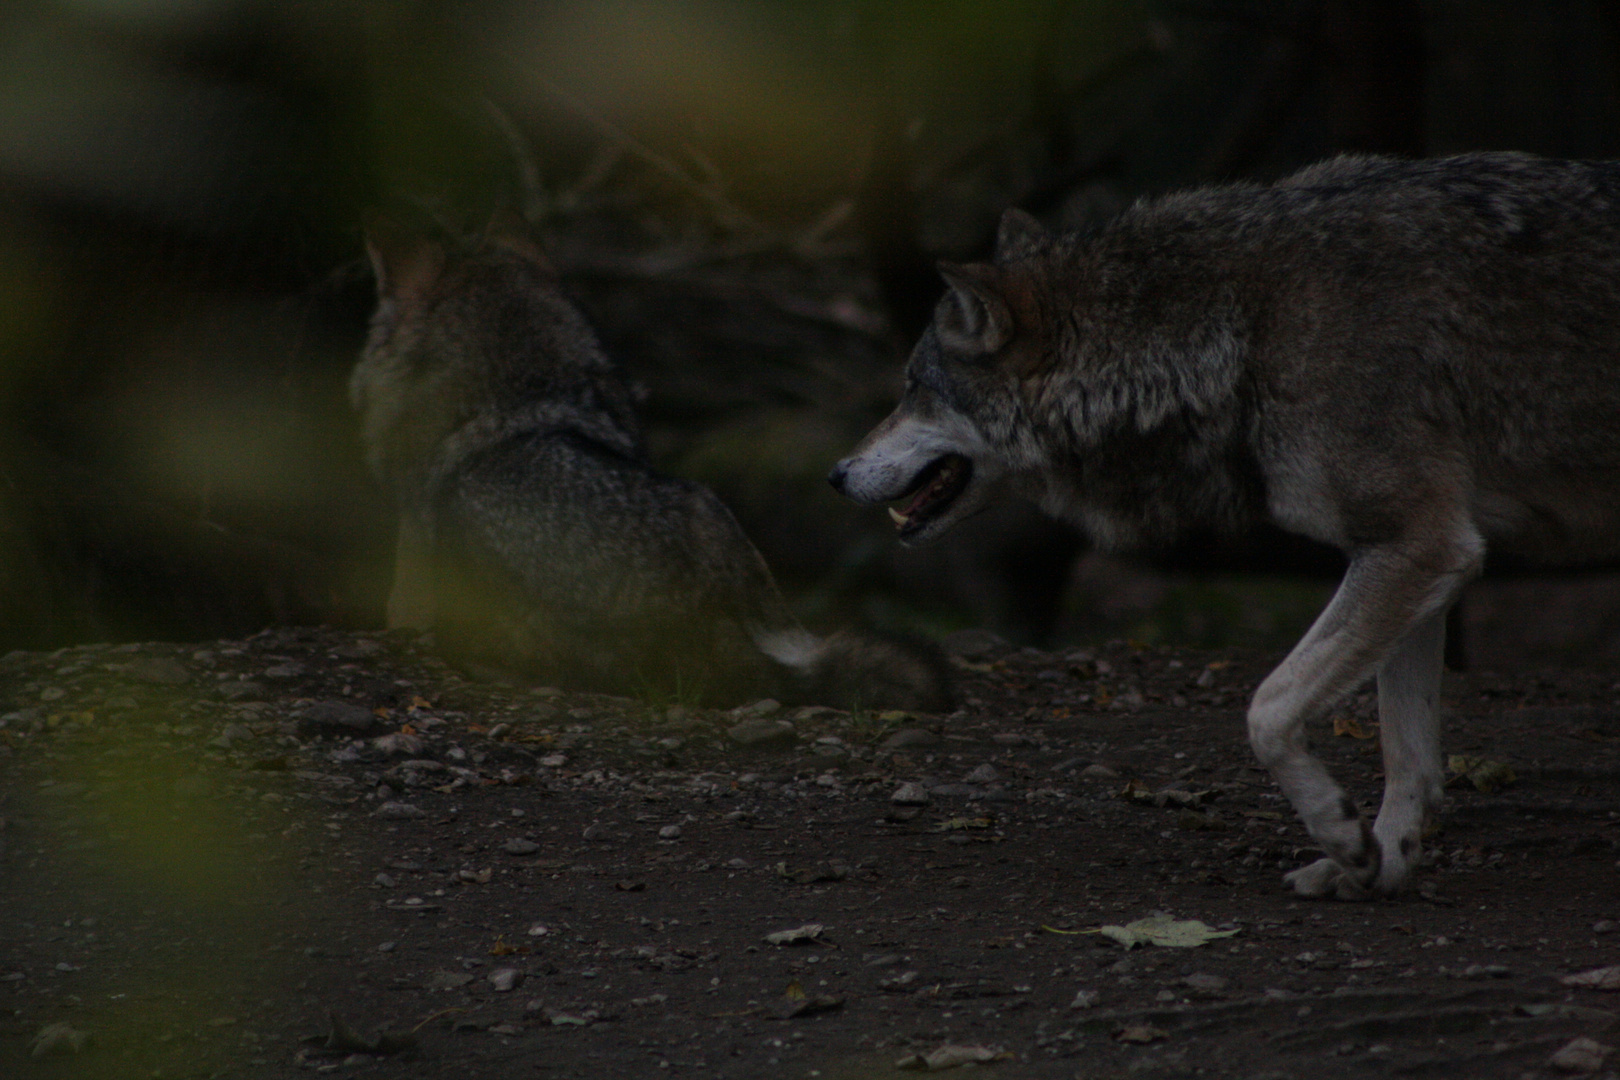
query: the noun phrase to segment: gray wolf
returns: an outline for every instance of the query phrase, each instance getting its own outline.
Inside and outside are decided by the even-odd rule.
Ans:
[[[929,709],[949,707],[948,670],[940,653],[920,643],[844,632],[818,639],[795,620],[765,563],[725,506],[706,487],[657,473],[648,462],[630,387],[559,286],[557,276],[519,221],[506,221],[480,241],[459,244],[378,221],[368,228],[367,246],[378,282],[378,309],[350,386],[370,467],[392,494],[400,514],[395,579],[388,603],[388,626],[433,629],[440,646],[466,664],[588,688],[690,701],[727,702],[769,695],[798,700]]]
[[[1352,898],[1395,893],[1408,883],[1442,793],[1438,708],[1446,611],[1491,550],[1546,561],[1584,561],[1620,553],[1620,166],[1489,152],[1433,161],[1342,156],[1272,183],[1208,187],[1141,202],[1092,235],[1052,235],[1017,210],[1004,218],[993,263],[941,267],[949,288],[910,358],[900,406],[832,470],[833,486],[863,504],[892,501],[902,543],[928,541],[1005,492],[1028,497],[1109,548],[1154,543],[1190,527],[1240,529],[1262,520],[1341,548],[1350,563],[1336,594],[1301,641],[1257,689],[1247,714],[1249,740],[1326,856],[1286,876],[1300,895]],[[1375,676],[1385,771],[1384,799],[1371,825],[1307,748],[1304,725]]]

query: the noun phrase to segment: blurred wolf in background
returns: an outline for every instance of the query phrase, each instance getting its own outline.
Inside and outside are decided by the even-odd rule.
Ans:
[[[466,662],[580,687],[711,702],[734,702],[768,695],[824,703],[940,710],[950,707],[949,669],[938,650],[919,642],[845,633],[817,639],[794,619],[760,555],[716,495],[700,485],[660,475],[650,467],[628,387],[520,222],[513,219],[476,244],[458,245],[374,220],[366,237],[380,295],[370,337],[350,382],[369,465],[395,496],[400,518],[395,581],[388,603],[388,627],[432,628],[444,650]]]
[[[994,264],[942,267],[949,288],[911,358],[901,405],[832,471],[833,486],[860,502],[903,501],[893,513],[905,543],[933,538],[1004,491],[1023,494],[1112,547],[1159,540],[1195,525],[1241,529],[1261,519],[1345,550],[1351,563],[1337,594],[1289,656],[1258,688],[1247,716],[1251,742],[1327,856],[1287,876],[1300,895],[1354,898],[1400,890],[1419,860],[1422,835],[1443,801],[1438,715],[1445,613],[1491,549],[1545,560],[1584,561],[1620,554],[1620,163],[1557,162],[1516,154],[1477,154],[1442,160],[1336,158],[1275,183],[1195,190],[1136,205],[1095,235],[1050,235],[1017,210],[1005,217]],[[1382,806],[1372,826],[1306,748],[1304,725],[1376,675],[1386,780]]]

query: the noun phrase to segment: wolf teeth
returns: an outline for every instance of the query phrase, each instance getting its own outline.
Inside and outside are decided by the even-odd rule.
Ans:
[[[908,515],[902,513],[892,507],[888,507],[888,513],[892,520],[899,526],[903,526],[907,524],[910,519]]]

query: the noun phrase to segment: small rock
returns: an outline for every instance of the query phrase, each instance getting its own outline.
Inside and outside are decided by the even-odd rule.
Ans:
[[[1459,973],[1459,978],[1470,979],[1505,978],[1511,977],[1512,971],[1508,966],[1499,964],[1472,964]]]
[[[770,716],[780,711],[782,707],[778,701],[766,698],[746,705],[740,706],[729,711],[728,715],[738,720],[755,719]]]
[[[383,721],[369,710],[349,703],[333,701],[321,701],[308,706],[298,720],[298,733],[304,736],[336,735],[349,737],[366,735],[383,725]]]
[[[567,755],[559,753],[547,755],[539,759],[539,765],[549,768],[560,768],[567,764],[568,759]]]
[[[1078,990],[1075,997],[1068,1007],[1073,1010],[1089,1009],[1095,1007],[1101,999],[1100,991],[1088,989]]]
[[[1591,927],[1592,934],[1602,934],[1610,932],[1614,929],[1616,925],[1614,921],[1606,919],[1602,919],[1593,923]]]
[[[465,986],[473,981],[474,975],[463,972],[435,971],[428,977],[424,988],[431,990],[443,990],[458,989]]]
[[[380,736],[372,740],[372,747],[385,755],[411,758],[420,755],[423,747],[422,739],[414,735],[401,732],[396,732]]]
[[[397,880],[389,874],[380,871],[374,878],[374,882],[381,887],[391,889],[397,887]]]
[[[262,683],[250,680],[233,680],[219,683],[215,689],[219,695],[229,701],[247,701],[261,699],[266,696],[266,690]]]
[[[1613,1048],[1586,1037],[1578,1037],[1568,1043],[1551,1056],[1550,1064],[1560,1070],[1572,1073],[1589,1074],[1598,1072],[1602,1067],[1607,1056],[1612,1052]]]
[[[728,736],[735,742],[742,746],[760,748],[776,745],[791,744],[797,737],[792,723],[785,720],[760,718],[745,720],[728,729]]]
[[[307,672],[303,664],[296,662],[287,662],[266,668],[262,673],[264,677],[277,680],[299,678]]]
[[[1205,973],[1193,973],[1182,979],[1182,985],[1199,992],[1212,994],[1224,991],[1229,984],[1229,980],[1222,976]]]
[[[920,784],[913,782],[907,782],[900,785],[890,796],[890,801],[896,805],[907,806],[920,806],[927,805],[931,800],[928,791]]]
[[[502,968],[491,972],[487,978],[493,988],[496,992],[510,992],[522,981],[523,975],[517,968]]]
[[[46,702],[52,702],[60,700],[66,696],[66,691],[59,687],[47,687],[39,692],[39,696],[40,700]]]
[[[676,824],[671,824],[660,828],[658,834],[661,839],[668,840],[678,839],[681,835],[682,830],[680,826]]]
[[[973,784],[990,784],[1000,779],[1000,775],[993,765],[987,762],[971,770],[964,778],[965,782]]]
[[[512,855],[520,856],[533,854],[540,850],[540,844],[524,838],[515,837],[506,840],[502,846],[503,851]]]
[[[932,747],[940,744],[944,741],[937,733],[920,728],[904,728],[892,734],[881,744],[884,749],[896,750]]]
[[[411,819],[425,817],[426,813],[420,808],[412,804],[396,801],[384,802],[374,813],[374,816],[385,819]]]
[[[1081,770],[1079,776],[1096,779],[1117,779],[1119,775],[1117,771],[1105,765],[1098,763],[1092,763]]]
[[[31,1058],[37,1060],[56,1055],[81,1053],[91,1038],[88,1032],[77,1030],[65,1023],[55,1023],[42,1028],[35,1037],[30,1052]]]
[[[609,839],[611,835],[611,827],[604,823],[595,822],[585,827],[582,832],[582,838],[587,841],[601,841]]]

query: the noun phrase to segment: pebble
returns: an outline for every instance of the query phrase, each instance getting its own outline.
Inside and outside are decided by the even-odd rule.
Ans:
[[[682,831],[680,825],[672,824],[660,828],[658,834],[661,839],[670,840],[678,839],[681,835]]]
[[[303,664],[296,662],[287,662],[266,668],[262,673],[264,677],[272,679],[291,679],[300,677],[305,674],[307,670]]]
[[[1097,1005],[1101,997],[1099,990],[1083,989],[1078,991],[1069,1006],[1071,1010],[1089,1009]]]
[[[1105,765],[1094,763],[1081,770],[1080,775],[1087,778],[1100,779],[1116,779],[1120,776],[1117,771]]]
[[[515,837],[506,840],[502,846],[502,850],[508,854],[519,856],[533,854],[540,850],[540,844],[524,838]]]
[[[1000,779],[1000,774],[991,763],[983,763],[972,770],[964,777],[965,783],[986,784],[993,783]]]
[[[568,759],[566,754],[557,753],[544,756],[539,759],[539,765],[549,768],[560,768],[567,764]]]
[[[425,811],[412,804],[398,801],[383,802],[374,812],[374,816],[385,819],[409,819],[425,817]]]
[[[741,746],[758,747],[792,743],[797,737],[792,723],[786,720],[757,718],[745,720],[728,729],[728,736]]]
[[[515,968],[502,968],[491,972],[487,977],[494,990],[498,992],[508,992],[512,990],[522,981],[523,973]]]
[[[902,784],[891,794],[890,801],[895,804],[905,806],[920,806],[927,805],[931,800],[929,793],[922,785],[914,782],[907,782]]]
[[[228,750],[232,748],[235,743],[253,738],[252,732],[245,725],[234,723],[226,725],[220,734],[208,743],[209,747]]]
[[[387,873],[380,873],[374,877],[374,882],[382,887],[391,889],[397,887],[397,880]]]
[[[777,700],[766,698],[730,710],[728,715],[740,720],[761,718],[773,715],[783,708]]]
[[[1182,979],[1182,985],[1196,991],[1207,993],[1218,993],[1225,990],[1229,984],[1229,980],[1222,976],[1206,973],[1193,973]]]

